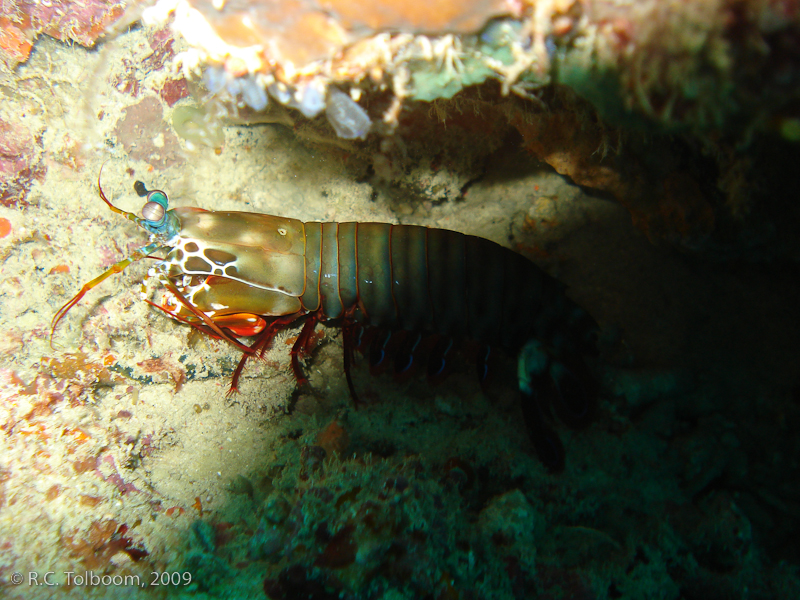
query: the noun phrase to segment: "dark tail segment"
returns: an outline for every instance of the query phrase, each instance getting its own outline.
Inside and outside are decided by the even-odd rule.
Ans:
[[[521,404],[523,415],[531,441],[540,460],[551,473],[561,473],[565,467],[565,451],[559,436],[549,424],[550,419],[546,415],[546,405],[537,394],[521,391]]]
[[[597,388],[596,381],[582,357],[571,357],[566,360],[556,360],[548,356],[543,359],[546,363],[546,368],[528,379],[527,385],[520,379],[520,389],[523,415],[533,444],[540,459],[549,471],[556,473],[563,471],[565,464],[564,448],[553,427],[554,423],[553,413],[564,424],[573,429],[579,429],[587,426],[593,418],[597,403]]]
[[[573,303],[563,293],[549,299],[543,312],[537,322],[536,336],[527,342],[519,354],[518,373],[523,413],[534,446],[541,460],[551,472],[561,472],[565,465],[564,449],[554,429],[554,415],[565,425],[574,429],[586,427],[591,421],[597,406],[598,385],[584,357],[597,355],[596,344],[599,328],[590,315]]]
[[[553,414],[565,425],[573,429],[582,429],[591,423],[597,408],[597,387],[596,380],[581,357],[571,359],[568,363],[554,362],[550,367],[548,374],[537,381],[533,392],[521,390],[522,400],[522,410],[530,436],[539,458],[548,470],[554,473],[559,473],[564,470],[565,461],[563,445],[555,432]]]
[[[586,427],[593,417],[596,406],[597,388],[595,379],[589,370],[584,360],[580,357],[574,357],[565,362],[554,362],[550,369],[550,378],[552,393],[552,404],[557,417],[568,426],[576,429]]]

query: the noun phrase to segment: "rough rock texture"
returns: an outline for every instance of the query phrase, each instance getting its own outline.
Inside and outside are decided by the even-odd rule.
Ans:
[[[796,183],[797,15],[793,2],[562,2],[520,4],[474,35],[426,31],[367,36],[307,70],[234,71],[234,60],[199,56],[212,71],[184,71],[188,42],[169,28],[133,28],[91,52],[42,36],[26,61],[2,73],[0,96],[0,596],[27,600],[52,597],[51,588],[11,582],[13,572],[52,572],[60,597],[138,598],[154,572],[175,574],[165,594],[180,598],[613,598],[800,598],[798,404],[800,345]],[[239,352],[168,317],[140,300],[150,262],[140,261],[96,287],[69,311],[50,340],[52,316],[88,282],[147,242],[147,236],[97,198],[98,182],[114,205],[138,213],[144,201],[134,193],[134,181],[168,192],[172,205],[276,214],[311,221],[380,221],[443,227],[486,237],[523,254],[556,277],[601,325],[600,355],[591,367],[601,387],[598,411],[588,428],[574,432],[553,421],[567,452],[564,474],[551,476],[537,459],[520,415],[513,357],[497,357],[485,390],[477,383],[467,343],[451,377],[440,385],[370,376],[362,358],[352,370],[362,404],[355,409],[343,375],[340,329],[319,327],[302,362],[310,384],[298,390],[288,359],[298,328],[283,331],[261,361],[249,361],[236,396],[226,395]],[[366,140],[342,139],[323,115],[326,86],[334,85],[372,119]],[[264,111],[246,104],[260,99],[243,81],[270,96]],[[88,587],[72,576],[113,578]]]
[[[51,2],[41,2],[34,0],[3,0],[0,4],[0,62],[11,68],[27,60],[38,36],[43,33],[65,42],[75,42],[85,47],[92,47],[123,14],[127,3],[123,0],[58,0]]]

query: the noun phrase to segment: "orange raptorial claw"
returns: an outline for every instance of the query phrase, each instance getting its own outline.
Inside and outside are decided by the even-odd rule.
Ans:
[[[218,325],[231,331],[234,335],[242,337],[248,337],[258,335],[267,325],[266,320],[257,315],[246,313],[237,313],[235,314],[215,316],[213,319]]]
[[[174,284],[169,281],[163,281],[163,285],[183,306],[199,319],[220,338],[230,343],[247,354],[252,354],[253,350],[249,347],[241,343],[230,335],[225,332],[216,324],[214,320],[189,302],[177,288]],[[194,326],[200,325],[197,323],[193,323],[182,318],[180,320]],[[165,310],[168,314],[173,315],[169,310]],[[154,305],[161,309],[158,305]]]
[[[162,311],[174,319],[184,324],[188,325],[204,334],[216,339],[222,339],[232,344],[242,351],[247,355],[254,353],[250,348],[238,342],[224,332],[220,332],[211,328],[207,323],[195,321],[183,316],[166,306],[158,304],[146,298],[143,300],[148,304]],[[235,331],[231,330],[234,335],[240,335]]]
[[[259,334],[266,328],[267,324],[266,320],[259,316],[247,313],[236,313],[238,314],[216,316],[211,319],[216,325],[229,331],[234,335],[240,337],[251,337]],[[196,328],[205,333],[219,339],[217,335],[206,326],[185,317],[179,314],[170,307],[145,299],[145,302],[169,315],[171,318]]]

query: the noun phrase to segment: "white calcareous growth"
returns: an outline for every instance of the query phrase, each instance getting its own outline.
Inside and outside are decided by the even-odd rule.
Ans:
[[[371,121],[365,110],[355,102],[346,94],[333,87],[329,87],[327,97],[326,116],[339,137],[345,139],[364,139],[370,130]]]

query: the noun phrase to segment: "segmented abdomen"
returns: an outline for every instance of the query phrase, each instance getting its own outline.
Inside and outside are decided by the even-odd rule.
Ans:
[[[305,251],[306,285],[300,301],[308,312],[321,308],[326,317],[337,318],[354,305],[356,320],[380,327],[437,333],[456,338],[470,338],[489,345],[517,349],[532,337],[548,340],[561,327],[569,327],[585,313],[565,297],[562,285],[524,257],[488,240],[451,231],[417,226],[376,223],[313,223],[305,223],[306,247]]]

